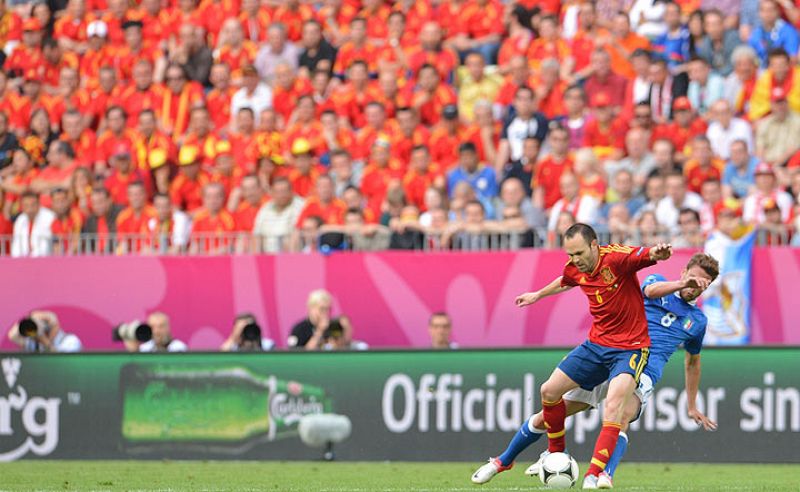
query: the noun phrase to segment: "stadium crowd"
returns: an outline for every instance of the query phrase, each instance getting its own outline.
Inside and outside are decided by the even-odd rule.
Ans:
[[[723,212],[769,233],[769,243],[789,244],[800,224],[800,69],[797,65],[800,7],[790,0],[523,0],[503,2],[496,0],[140,0],[13,0],[0,6],[0,204],[0,254],[18,256],[81,253],[309,251],[320,249],[478,249],[557,244],[560,232],[576,221],[592,224],[614,241],[650,244],[667,238],[677,246],[700,246]]]

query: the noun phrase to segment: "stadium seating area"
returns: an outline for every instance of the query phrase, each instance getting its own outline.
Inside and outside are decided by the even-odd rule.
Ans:
[[[352,249],[482,250],[558,246],[560,232],[576,221],[594,224],[607,240],[648,244],[668,240],[678,247],[699,247],[715,228],[731,236],[747,226],[761,228],[761,244],[800,244],[800,90],[800,69],[797,65],[800,11],[794,2],[767,0],[596,0],[218,0],[53,0],[49,2],[14,0],[0,7],[0,204],[0,255],[277,252]]]

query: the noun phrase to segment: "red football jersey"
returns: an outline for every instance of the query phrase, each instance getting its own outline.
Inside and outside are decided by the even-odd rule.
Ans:
[[[579,286],[588,298],[590,311],[593,321],[589,335],[589,341],[603,346],[624,349],[638,349],[650,346],[650,341],[642,296],[636,272],[657,263],[649,259],[650,248],[625,246],[614,244],[600,247],[600,257],[594,271],[588,274],[581,272],[570,262],[565,266],[561,282],[561,286]]]

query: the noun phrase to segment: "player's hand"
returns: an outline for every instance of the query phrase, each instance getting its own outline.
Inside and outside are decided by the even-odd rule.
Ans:
[[[665,243],[660,243],[650,249],[650,259],[654,261],[661,261],[666,260],[670,258],[672,254],[672,248],[671,244]]]
[[[686,279],[684,283],[686,288],[698,289],[705,290],[709,286],[710,282],[708,279],[700,277],[691,276]]]
[[[689,409],[688,414],[698,425],[702,426],[705,430],[710,431],[715,431],[717,428],[717,423],[711,420],[697,409]]]
[[[520,295],[516,297],[515,302],[516,306],[521,307],[527,306],[533,304],[538,301],[540,297],[538,292],[531,292],[525,293]]]

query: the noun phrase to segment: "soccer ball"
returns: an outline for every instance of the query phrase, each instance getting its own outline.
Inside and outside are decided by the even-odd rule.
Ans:
[[[561,452],[557,452],[548,454],[542,461],[539,472],[539,477],[543,484],[550,488],[559,489],[566,489],[572,487],[575,483],[579,474],[579,468],[577,462],[569,454]]]

